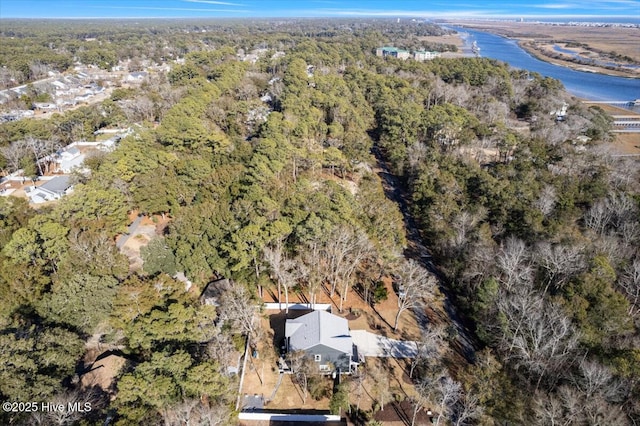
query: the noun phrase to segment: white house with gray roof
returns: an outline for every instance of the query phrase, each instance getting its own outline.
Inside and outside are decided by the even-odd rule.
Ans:
[[[356,369],[358,364],[358,353],[349,332],[348,323],[346,319],[324,311],[315,311],[294,319],[287,319],[285,325],[285,343],[287,351],[291,352],[301,350],[307,352],[318,365],[320,372],[329,373],[336,371],[340,373],[350,373]]]
[[[64,195],[70,192],[72,187],[70,176],[58,176],[37,187],[33,187],[28,193],[31,203],[37,204],[59,199]]]

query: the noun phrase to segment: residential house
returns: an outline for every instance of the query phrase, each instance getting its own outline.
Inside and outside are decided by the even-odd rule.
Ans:
[[[140,82],[144,80],[147,77],[148,73],[144,71],[139,71],[141,72],[132,72],[126,77],[126,81],[131,82]]]
[[[43,111],[53,111],[58,109],[57,105],[53,103],[34,103],[33,106],[37,109]]]
[[[71,191],[72,187],[70,176],[58,176],[37,187],[33,187],[28,193],[31,202],[36,204],[59,199],[64,195]]]
[[[55,89],[64,91],[65,90],[67,89],[66,85],[60,81],[56,80],[55,80],[50,83],[55,87]]]
[[[57,171],[60,171],[64,173],[70,173],[74,169],[79,167],[83,164],[85,157],[80,151],[77,147],[73,146],[61,151],[56,152],[55,161],[57,165]]]
[[[288,352],[303,350],[317,363],[319,371],[325,373],[335,372],[348,374],[357,369],[358,361],[357,347],[353,343],[349,331],[347,319],[332,314],[326,311],[315,311],[294,319],[287,319],[285,325],[285,347]]]

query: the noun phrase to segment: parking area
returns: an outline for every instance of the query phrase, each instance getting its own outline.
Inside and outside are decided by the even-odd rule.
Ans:
[[[358,348],[359,354],[368,357],[412,358],[416,356],[417,350],[417,345],[415,341],[402,341],[389,338],[369,332],[365,330],[351,330],[351,335],[354,343]]]

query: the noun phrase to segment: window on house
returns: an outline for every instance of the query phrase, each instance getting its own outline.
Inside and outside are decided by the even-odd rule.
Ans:
[[[316,362],[320,362],[321,360],[321,355],[319,354],[315,354],[314,357],[314,361]]]

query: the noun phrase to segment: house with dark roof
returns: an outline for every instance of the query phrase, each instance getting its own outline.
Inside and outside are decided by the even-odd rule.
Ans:
[[[287,319],[285,325],[285,347],[288,352],[299,351],[304,351],[317,363],[319,371],[328,374],[334,372],[349,374],[357,369],[358,363],[358,353],[349,332],[348,323],[346,319],[332,314],[326,311],[315,311],[294,319]]]

